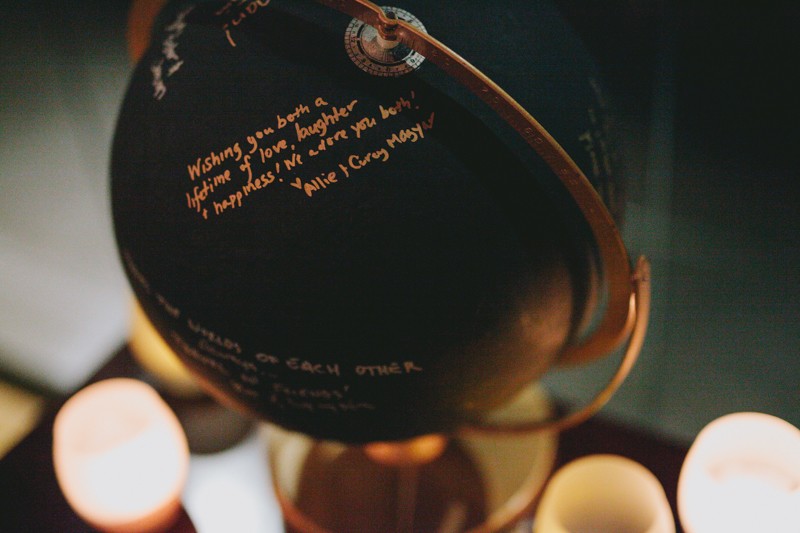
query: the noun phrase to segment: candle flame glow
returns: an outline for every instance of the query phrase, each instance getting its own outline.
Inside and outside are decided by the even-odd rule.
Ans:
[[[122,533],[129,531],[143,532],[163,529],[175,519],[180,508],[180,497],[188,473],[189,453],[185,435],[176,417],[152,387],[138,380],[118,378],[102,381],[84,388],[67,401],[57,415],[53,429],[53,457],[57,480],[67,501],[80,516],[97,529]]]
[[[769,415],[757,413],[737,413],[719,418],[702,430],[690,449],[681,471],[678,488],[678,506],[681,522],[687,533],[768,531],[772,533],[797,533],[800,529],[800,430],[783,420]]]

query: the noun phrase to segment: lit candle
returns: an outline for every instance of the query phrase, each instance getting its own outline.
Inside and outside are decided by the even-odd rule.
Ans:
[[[176,417],[152,387],[137,380],[118,378],[99,382],[84,388],[68,400],[57,414],[53,429],[53,455],[56,477],[66,499],[79,516],[97,529],[114,532],[139,532],[163,530],[175,521],[181,509],[180,498],[188,474],[189,453],[185,435]]]
[[[547,484],[534,520],[534,533],[675,533],[675,524],[671,510],[662,486],[656,477],[642,465],[624,457],[613,455],[591,455],[571,462],[560,469]]]
[[[678,509],[681,522],[687,533],[703,533],[724,531],[728,533],[761,531],[793,533],[800,532],[800,430],[780,418],[760,413],[737,413],[722,417],[712,422],[701,431],[690,449],[681,471],[678,487]]]

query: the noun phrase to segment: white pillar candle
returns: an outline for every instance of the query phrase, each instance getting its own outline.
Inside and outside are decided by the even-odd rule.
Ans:
[[[534,520],[534,533],[675,533],[675,524],[671,510],[662,486],[656,477],[642,465],[624,457],[613,455],[591,455],[571,462],[557,471],[546,487]]]
[[[152,387],[140,381],[123,378],[100,381],[83,389],[67,401],[57,414],[53,429],[53,455],[56,477],[66,499],[77,514],[97,529],[115,532],[138,532],[162,530],[174,522],[181,508],[180,497],[188,474],[189,452],[185,435],[175,415]]]
[[[678,487],[678,510],[681,523],[687,533],[707,533],[723,531],[729,533],[761,531],[775,533],[800,533],[800,429],[777,417],[759,413],[736,413],[714,420],[700,432],[688,453],[681,471]]]

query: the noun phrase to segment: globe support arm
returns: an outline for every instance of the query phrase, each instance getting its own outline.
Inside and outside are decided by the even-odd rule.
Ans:
[[[384,40],[396,40],[421,54],[479,97],[519,134],[523,139],[545,162],[565,187],[588,222],[598,247],[607,294],[606,306],[603,318],[588,338],[575,345],[568,346],[560,356],[559,364],[583,363],[607,354],[618,348],[630,334],[633,326],[634,316],[630,302],[633,293],[632,274],[627,252],[613,218],[594,188],[574,161],[538,121],[507,93],[478,69],[438,40],[403,20],[387,16],[381,8],[367,0],[316,0],[320,3],[338,10],[377,28]]]

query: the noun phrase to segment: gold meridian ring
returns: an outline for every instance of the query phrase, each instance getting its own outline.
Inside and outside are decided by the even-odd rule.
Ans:
[[[577,165],[540,123],[506,92],[474,66],[435,38],[400,19],[388,17],[380,7],[366,0],[316,0],[320,3],[374,26],[385,40],[396,40],[422,55],[483,100],[532,147],[564,185],[587,221],[597,244],[607,293],[605,312],[602,319],[590,335],[578,344],[566,347],[559,358],[559,365],[583,364],[618,349],[627,338],[628,344],[618,370],[608,383],[586,407],[557,421],[506,426],[479,426],[466,429],[477,431],[527,431],[533,429],[563,430],[587,419],[604,405],[624,380],[638,356],[646,333],[650,299],[649,280],[649,264],[645,258],[639,258],[634,273],[625,247],[613,218],[597,192]]]

